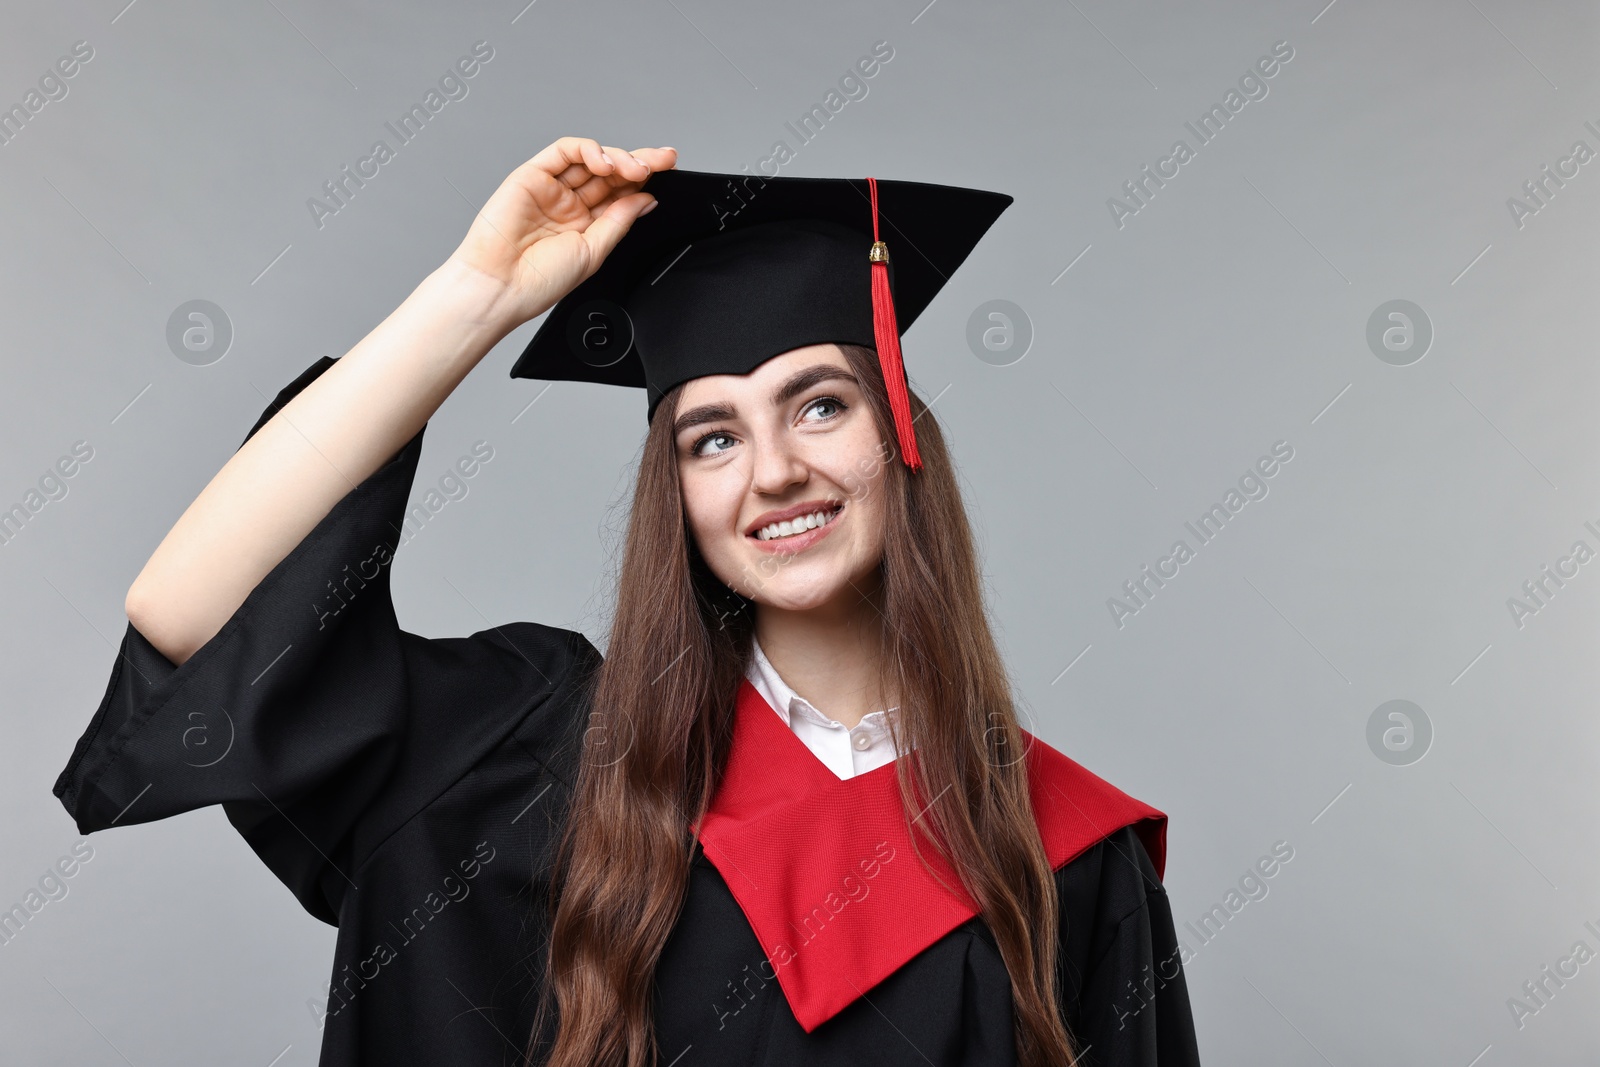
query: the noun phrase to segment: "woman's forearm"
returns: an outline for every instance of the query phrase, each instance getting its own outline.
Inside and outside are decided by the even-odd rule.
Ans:
[[[257,585],[355,487],[390,460],[413,437],[472,368],[521,321],[503,284],[453,258],[427,276],[396,310],[276,414],[235,453],[172,527],[129,589],[125,606],[129,620],[167,659],[180,664],[213,637]]]
[[[546,311],[595,270],[654,197],[641,191],[651,172],[674,167],[677,153],[668,147],[625,152],[589,138],[561,137],[511,172],[478,213],[459,247],[377,327],[290,401],[239,449],[177,521],[131,586],[124,605],[131,623],[170,661],[180,664],[217,634],[253,590],[348,493],[395,456],[485,354],[518,325]]]

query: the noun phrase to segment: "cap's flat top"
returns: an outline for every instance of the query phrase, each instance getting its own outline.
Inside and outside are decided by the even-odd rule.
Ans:
[[[865,178],[764,177],[759,175],[670,170],[652,174],[644,186],[659,201],[656,209],[638,220],[592,276],[581,283],[553,307],[512,369],[510,376],[643,387],[710,373],[744,373],[776,352],[739,357],[739,336],[721,339],[724,354],[707,356],[674,352],[642,352],[633,342],[630,297],[636,287],[649,284],[696,246],[735,230],[781,221],[821,219],[858,231],[863,265],[872,242],[873,216],[869,185]],[[894,310],[900,331],[909,328],[1013,198],[1001,193],[920,182],[878,179],[879,237],[887,243],[892,261]],[[701,313],[712,314],[715,294],[702,288]],[[689,294],[680,295],[678,314],[693,314]],[[783,300],[784,294],[775,292],[764,299]],[[663,365],[646,368],[652,357]]]

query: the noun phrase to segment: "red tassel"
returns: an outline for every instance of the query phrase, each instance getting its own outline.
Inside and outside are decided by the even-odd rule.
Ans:
[[[874,246],[870,267],[875,339],[903,462],[914,472],[922,466],[916,443],[891,289],[888,276],[887,247],[879,238],[879,223],[876,178],[868,177],[873,219]]]

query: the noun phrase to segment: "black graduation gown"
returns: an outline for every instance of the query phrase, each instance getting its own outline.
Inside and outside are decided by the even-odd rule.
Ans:
[[[518,621],[460,638],[425,639],[398,628],[387,575],[421,449],[421,431],[391,461],[356,488],[258,585],[219,633],[178,668],[128,625],[103,700],[53,789],[84,834],[221,803],[231,823],[310,914],[338,927],[320,1061],[322,1065],[516,1065],[532,1026],[547,934],[548,872],[585,740],[585,685],[601,656],[580,633]],[[1014,1063],[1012,996],[993,937],[977,917],[952,928],[808,1033],[797,1019],[746,915],[715,864],[697,846],[685,905],[656,973],[656,1026],[662,1065],[745,1064],[1004,1065]],[[1092,1064],[1110,1067],[1182,1067],[1199,1062],[1170,908],[1145,836],[1128,824],[1095,842],[1058,869],[1065,1020]],[[250,433],[334,361],[324,357],[282,391]]]

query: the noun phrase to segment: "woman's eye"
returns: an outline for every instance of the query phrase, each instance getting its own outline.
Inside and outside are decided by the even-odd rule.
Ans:
[[[805,408],[805,415],[820,411],[822,413],[820,418],[812,421],[825,421],[832,418],[845,409],[845,405],[835,397],[826,397],[815,400]]]
[[[725,432],[713,432],[699,439],[693,447],[692,451],[694,455],[701,456],[718,455],[732,445],[733,437]],[[707,449],[712,444],[720,444],[726,447]]]

